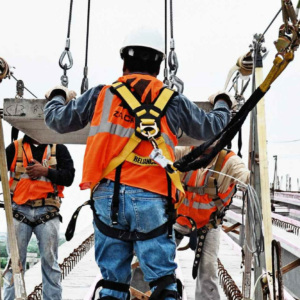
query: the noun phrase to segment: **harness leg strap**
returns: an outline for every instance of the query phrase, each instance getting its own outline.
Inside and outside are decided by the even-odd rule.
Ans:
[[[116,169],[114,186],[114,190],[112,202],[112,214],[111,216],[113,225],[117,225],[118,223],[119,202],[119,195],[120,185],[120,181],[122,165],[121,163]]]
[[[93,295],[91,299],[93,300],[97,300],[95,298],[96,291],[101,287],[103,288],[121,292],[124,292],[128,294],[127,299],[125,300],[130,300],[130,292],[129,290],[130,286],[131,285],[122,283],[110,281],[102,279],[100,280],[99,280],[95,287],[95,289]],[[110,296],[106,296],[100,299],[105,299],[110,300],[108,299],[114,300],[118,300],[120,299]]]
[[[172,274],[173,275],[167,275],[149,283],[151,289],[154,287],[156,287],[149,299],[150,300],[163,300],[167,298],[167,297],[171,297],[175,299],[180,299],[179,295],[180,295],[178,292],[169,290],[166,289],[167,286],[173,283],[177,283],[176,277]]]

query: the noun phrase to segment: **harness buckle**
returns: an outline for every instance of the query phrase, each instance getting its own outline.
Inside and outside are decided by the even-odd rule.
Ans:
[[[22,219],[18,222],[23,223],[23,221],[27,218],[23,215]]]

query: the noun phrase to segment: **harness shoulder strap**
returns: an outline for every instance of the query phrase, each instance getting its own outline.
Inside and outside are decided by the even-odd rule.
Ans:
[[[50,145],[51,149],[51,157],[48,161],[48,164],[50,168],[55,169],[56,169],[57,164],[56,153],[57,144],[53,144],[51,147]]]
[[[16,148],[17,154],[17,159],[15,168],[15,172],[12,184],[10,188],[11,193],[13,193],[14,192],[22,174],[26,172],[25,168],[23,166],[23,143],[22,145],[23,139],[19,139],[18,141],[17,139],[17,150]]]
[[[136,108],[141,107],[141,103],[137,100],[130,90],[126,87],[126,85],[120,82],[115,82],[117,83],[112,84],[112,86],[117,93],[121,96],[121,99],[125,101],[128,105],[133,112]]]

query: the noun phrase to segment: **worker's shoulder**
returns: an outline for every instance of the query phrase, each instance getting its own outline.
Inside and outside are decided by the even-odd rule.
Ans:
[[[69,152],[69,151],[67,146],[63,144],[56,144],[56,150],[57,154],[59,152],[65,152],[63,153],[68,152]]]

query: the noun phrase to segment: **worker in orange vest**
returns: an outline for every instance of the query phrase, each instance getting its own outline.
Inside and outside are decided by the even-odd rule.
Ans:
[[[200,140],[207,140],[222,130],[230,118],[229,109],[233,101],[228,95],[221,93],[213,100],[214,110],[207,114],[182,95],[166,87],[158,78],[161,62],[165,59],[163,38],[157,30],[143,27],[135,30],[127,36],[121,50],[121,57],[124,61],[122,76],[111,85],[99,85],[89,90],[73,101],[74,92],[60,86],[50,90],[45,96],[50,100],[44,108],[46,124],[52,129],[62,133],[79,130],[91,123],[84,160],[82,181],[80,185],[81,189],[92,188],[92,198],[89,203],[94,211],[95,237],[95,256],[103,277],[97,287],[103,286],[100,292],[100,299],[129,299],[129,287],[131,275],[131,263],[134,251],[138,257],[145,280],[149,282],[153,292],[150,299],[177,299],[176,279],[174,273],[177,266],[174,262],[176,247],[173,237],[173,226],[176,214],[174,207],[176,200],[176,188],[183,191],[178,172],[171,166],[175,158],[174,149],[177,144],[177,134],[180,127],[188,136]],[[74,225],[78,215],[76,211],[66,234],[72,236]]]
[[[220,226],[226,210],[228,209],[236,189],[236,183],[241,182],[245,184],[249,184],[250,172],[246,167],[239,156],[232,151],[228,150],[222,150],[214,159],[207,168],[189,172],[182,174],[182,181],[185,191],[185,195],[181,205],[178,209],[178,214],[187,216],[193,219],[194,223],[186,219],[181,217],[177,219],[177,223],[174,225],[177,245],[179,244],[185,235],[190,237],[192,229],[197,231],[197,242],[194,246],[195,256],[192,273],[193,278],[196,278],[196,286],[195,299],[208,300],[212,299],[216,300],[220,300],[220,296],[218,287],[217,266],[217,262],[220,240]],[[191,147],[176,147],[176,159],[179,159],[190,151]]]
[[[43,291],[43,300],[62,299],[61,272],[58,262],[58,246],[60,234],[59,228],[62,218],[59,212],[63,195],[64,186],[70,186],[73,181],[75,172],[72,159],[67,148],[63,145],[51,144],[53,145],[40,144],[25,134],[24,138],[15,141],[6,148],[7,166],[10,171],[10,178],[9,182],[12,199],[12,206],[16,236],[20,258],[22,264],[23,270],[26,270],[26,264],[27,248],[33,233],[36,235],[41,259]],[[15,299],[15,291],[12,276],[12,272],[9,262],[3,274],[4,280],[4,300],[11,300]]]

